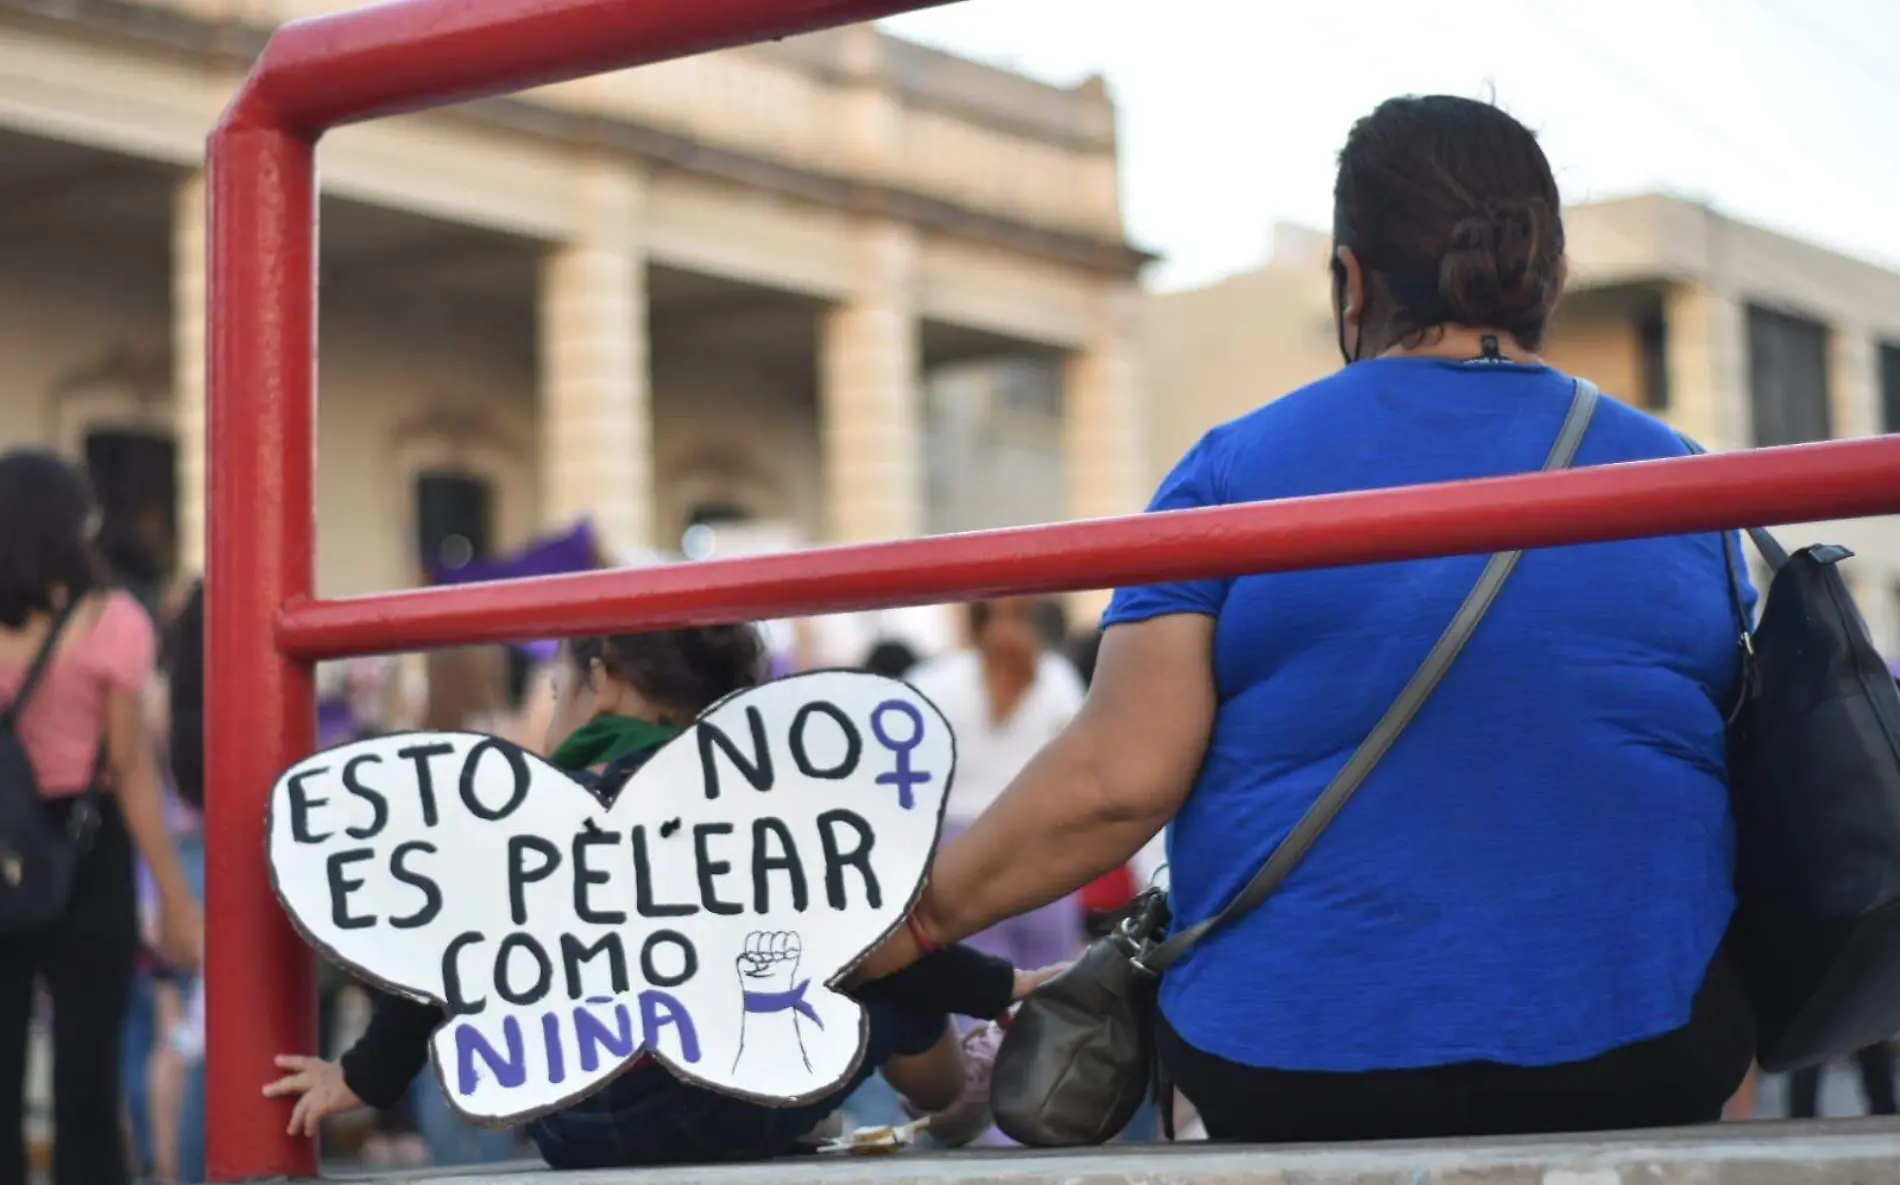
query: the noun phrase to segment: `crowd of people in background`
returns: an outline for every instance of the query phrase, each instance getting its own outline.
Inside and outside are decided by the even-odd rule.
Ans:
[[[125,1135],[122,1153],[97,1141],[61,1142],[56,1152],[55,1180],[190,1182],[204,1178],[204,991],[196,972],[196,906],[203,889],[204,722],[204,590],[200,583],[117,592],[111,574],[99,566],[85,579],[66,577],[94,605],[82,628],[60,643],[56,693],[74,699],[58,740],[39,734],[34,752],[56,750],[52,790],[72,792],[85,784],[85,763],[102,728],[117,727],[106,770],[126,819],[107,828],[103,855],[124,861],[129,959],[118,970],[93,964],[83,981],[49,952],[39,965],[46,992],[30,1003],[10,977],[4,1007],[33,1008],[34,1024],[52,1034],[54,1124],[84,1130],[105,1110]],[[959,771],[945,821],[944,842],[962,833],[1080,711],[1102,636],[1092,625],[1072,630],[1058,601],[1014,599],[968,605],[960,645],[928,655],[900,637],[877,637],[861,658],[862,668],[912,682],[944,710],[958,737]],[[548,648],[495,646],[332,664],[318,669],[318,747],[401,729],[474,729],[535,749],[553,712]],[[495,1163],[533,1155],[521,1134],[480,1130],[455,1117],[433,1076],[421,1075],[402,1097],[382,1110],[338,1118],[327,1127],[327,1154],[377,1168]],[[1165,874],[1159,839],[1127,865],[1079,891],[971,937],[971,945],[1026,968],[1070,959],[1139,889]],[[323,962],[319,974],[321,1048],[333,1057],[362,1035],[374,1001],[372,991]],[[10,694],[32,635],[18,636],[24,613],[7,598],[40,574],[5,570],[0,582],[0,697]],[[882,1078],[873,1076],[846,1103],[841,1121],[854,1126],[903,1123],[903,1102]],[[27,1045],[0,1048],[0,1141],[23,1131],[26,1103],[18,1088]],[[65,483],[80,498],[84,480],[53,458],[0,460],[0,482]],[[777,676],[816,664],[808,629],[766,630],[779,643],[767,666]],[[1870,1110],[1892,1112],[1891,1052],[1880,1046],[1861,1058]],[[1790,1084],[1793,1114],[1815,1114],[1818,1073],[1805,1073]],[[0,508],[0,530],[16,568],[35,544]],[[0,1185],[13,1185],[27,1154],[23,1142],[0,1148]],[[1151,1106],[1135,1119],[1124,1139],[1155,1139],[1159,1126]],[[81,921],[105,925],[114,911],[110,901]],[[111,945],[103,930],[88,932],[95,957]],[[83,712],[85,677],[105,689]],[[1180,1107],[1176,1127],[1192,1131],[1193,1113]],[[106,1010],[120,1015],[116,1026],[97,1022]],[[121,735],[142,754],[120,753]]]
[[[1167,873],[1154,837],[1165,827],[1180,870],[1168,883],[1177,924],[1216,919],[1313,803],[1327,800],[1416,669],[1433,699],[1400,697],[1404,743],[1373,753],[1378,779],[1268,906],[1234,919],[1162,980],[1155,1052],[1206,1136],[1264,1143],[1620,1129],[1711,1122],[1747,1090],[1753,1024],[1721,944],[1733,910],[1723,719],[1738,668],[1733,542],[1715,533],[1532,552],[1456,668],[1419,666],[1486,562],[1475,557],[1121,588],[1098,631],[1070,629],[1058,601],[1010,598],[969,605],[958,642],[933,654],[879,635],[855,661],[914,684],[952,724],[958,760],[937,860],[908,917],[853,969],[868,992],[955,950],[1005,973],[981,1002],[927,1011],[935,1030],[887,1035],[878,1077],[863,1076],[756,1148],[775,1156],[841,1109],[844,1123],[896,1123],[973,1096],[986,1117],[989,1082],[936,1071],[991,1063],[1001,1014],[1149,883]],[[0,1185],[24,1185],[28,1018],[50,1019],[55,1185],[200,1180],[204,1164],[202,929],[204,590],[160,588],[137,563],[108,573],[85,476],[50,453],[0,455],[0,791],[87,840],[73,889],[52,922],[0,917]],[[1566,438],[1580,466],[1681,455],[1685,444],[1665,425],[1546,366],[1536,353],[1566,276],[1557,182],[1530,131],[1488,104],[1439,96],[1390,101],[1356,125],[1340,157],[1332,276],[1342,371],[1207,434],[1164,482],[1153,510],[1210,507],[1532,470]],[[809,623],[767,623],[534,646],[472,648],[327,666],[319,672],[318,747],[414,728],[487,732],[542,754],[578,779],[632,770],[569,748],[595,724],[642,734],[641,762],[665,742],[652,738],[736,689],[820,664]],[[327,1149],[379,1166],[491,1162],[528,1154],[520,1136],[475,1130],[453,1116],[433,1076],[413,1073],[435,1012],[405,1028],[406,1073],[362,1074],[366,1024],[404,1007],[325,967],[319,1056],[280,1056],[299,1132],[330,1116]],[[697,1133],[688,1151],[625,1151],[656,1129],[647,1092],[691,1089],[652,1068],[528,1128],[549,1163],[592,1166],[727,1158]],[[584,526],[510,559],[425,572],[437,584],[603,566]],[[1870,1108],[1894,1111],[1893,1051],[1883,1043],[1858,1056]],[[1793,1112],[1817,1110],[1818,1072],[1791,1082]],[[977,1018],[959,1034],[943,1012]]]
[[[81,472],[49,454],[12,454],[0,461],[0,485],[20,485],[36,506],[58,485],[73,504],[64,535],[18,519],[27,497],[0,496],[0,704],[10,699],[56,605],[33,605],[18,589],[55,588],[86,603],[58,644],[46,694],[61,699],[57,736],[30,730],[26,744],[33,757],[52,754],[42,775],[49,797],[82,791],[101,730],[114,730],[100,781],[109,785],[108,822],[87,858],[89,868],[123,874],[123,893],[61,929],[123,921],[122,966],[104,966],[114,946],[105,930],[89,929],[88,942],[35,952],[34,964],[0,950],[8,975],[0,1005],[20,1011],[19,1040],[0,1050],[0,1149],[0,1185],[24,1182],[49,1120],[54,1131],[121,1130],[124,1141],[53,1140],[53,1178],[59,1182],[199,1182],[205,1175],[205,993],[197,968],[204,875],[204,588],[199,580],[172,586],[117,577],[87,533],[97,529]],[[973,819],[1080,708],[1096,642],[1093,629],[1071,630],[1057,601],[1010,600],[968,607],[962,644],[941,653],[922,653],[906,639],[877,637],[860,659],[863,669],[912,680],[942,707],[958,734],[961,765],[946,823],[946,840]],[[537,749],[553,709],[549,646],[494,646],[328,664],[318,669],[318,748],[402,729],[474,730]],[[379,1168],[494,1163],[533,1155],[519,1133],[483,1131],[455,1117],[433,1076],[423,1075],[392,1106],[329,1124],[325,1154]],[[1086,940],[1088,915],[1114,911],[1158,871],[1158,857],[1074,896],[976,937],[971,945],[1027,968],[1071,959]],[[319,963],[321,1050],[334,1056],[362,1035],[374,1001],[373,990]],[[772,676],[827,663],[813,652],[809,628],[767,628]],[[904,1123],[900,1100],[875,1076],[849,1101],[844,1123]],[[29,1105],[25,1069],[35,1047],[51,1053],[51,1107]],[[74,948],[91,953],[86,969],[63,962]],[[33,564],[78,566],[71,572],[33,570]],[[56,713],[38,708],[35,724]]]

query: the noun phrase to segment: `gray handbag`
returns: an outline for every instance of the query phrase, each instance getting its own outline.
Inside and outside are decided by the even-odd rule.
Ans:
[[[1164,894],[1152,889],[1137,898],[1118,931],[1093,943],[1071,968],[1033,993],[1020,1008],[998,1052],[992,1079],[992,1108],[998,1127],[1015,1142],[1036,1148],[1100,1144],[1121,1133],[1159,1077],[1152,1051],[1153,1013],[1160,976],[1210,932],[1253,910],[1280,886],[1371,773],[1439,683],[1489,609],[1522,555],[1521,551],[1494,553],[1450,624],[1387,712],[1242,891],[1220,912],[1165,938],[1170,919]],[[1567,469],[1586,433],[1600,395],[1592,383],[1577,379],[1569,412],[1542,469]]]

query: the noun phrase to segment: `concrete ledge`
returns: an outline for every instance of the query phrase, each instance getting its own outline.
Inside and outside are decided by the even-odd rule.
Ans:
[[[380,1181],[440,1185],[889,1185],[1611,1185],[1893,1185],[1900,1182],[1900,1120],[1853,1120],[1813,1123],[1757,1122],[1606,1136],[1266,1148],[1201,1145],[1142,1145],[1072,1152],[970,1151],[951,1154],[910,1153],[880,1158],[800,1158],[753,1165],[562,1174],[502,1170],[380,1177]]]

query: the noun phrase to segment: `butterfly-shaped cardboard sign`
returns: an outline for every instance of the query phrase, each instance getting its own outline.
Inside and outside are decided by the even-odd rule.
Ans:
[[[828,1094],[856,1071],[868,1031],[863,1009],[831,986],[900,922],[923,885],[955,764],[953,735],[939,710],[906,684],[866,673],[822,672],[779,680],[722,701],[640,768],[608,806],[557,768],[506,742],[470,733],[409,733],[366,740],[317,753],[284,773],[271,792],[267,846],[278,896],[306,938],[340,963],[393,992],[444,1006],[445,1021],[432,1038],[433,1061],[452,1105],[485,1126],[514,1124],[577,1101],[649,1053],[683,1079],[769,1104],[791,1104]]]

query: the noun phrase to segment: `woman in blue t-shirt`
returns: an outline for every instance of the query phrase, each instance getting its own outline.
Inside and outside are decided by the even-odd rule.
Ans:
[[[1732,827],[1725,788],[1724,709],[1737,681],[1738,634],[1717,534],[1531,551],[1431,699],[1290,880],[1257,911],[1215,934],[1164,977],[1159,1052],[1215,1138],[1286,1141],[1597,1129],[1713,1121],[1751,1063],[1751,1021],[1719,952],[1732,909]],[[1204,920],[1236,895],[1390,705],[1478,578],[1482,555],[1124,589],[1114,597],[1088,706],[960,841],[945,848],[913,920],[866,964],[866,978],[903,966],[921,947],[967,935],[1064,895],[1127,859],[1167,822],[1175,924]],[[1455,97],[1392,99],[1355,125],[1339,158],[1332,267],[1343,370],[1206,434],[1166,479],[1151,509],[1174,510],[1536,471],[1564,421],[1574,385],[1537,356],[1566,275],[1558,187],[1533,134],[1494,106]],[[1575,457],[1579,467],[1679,456],[1687,450],[1663,423],[1606,400]]]

